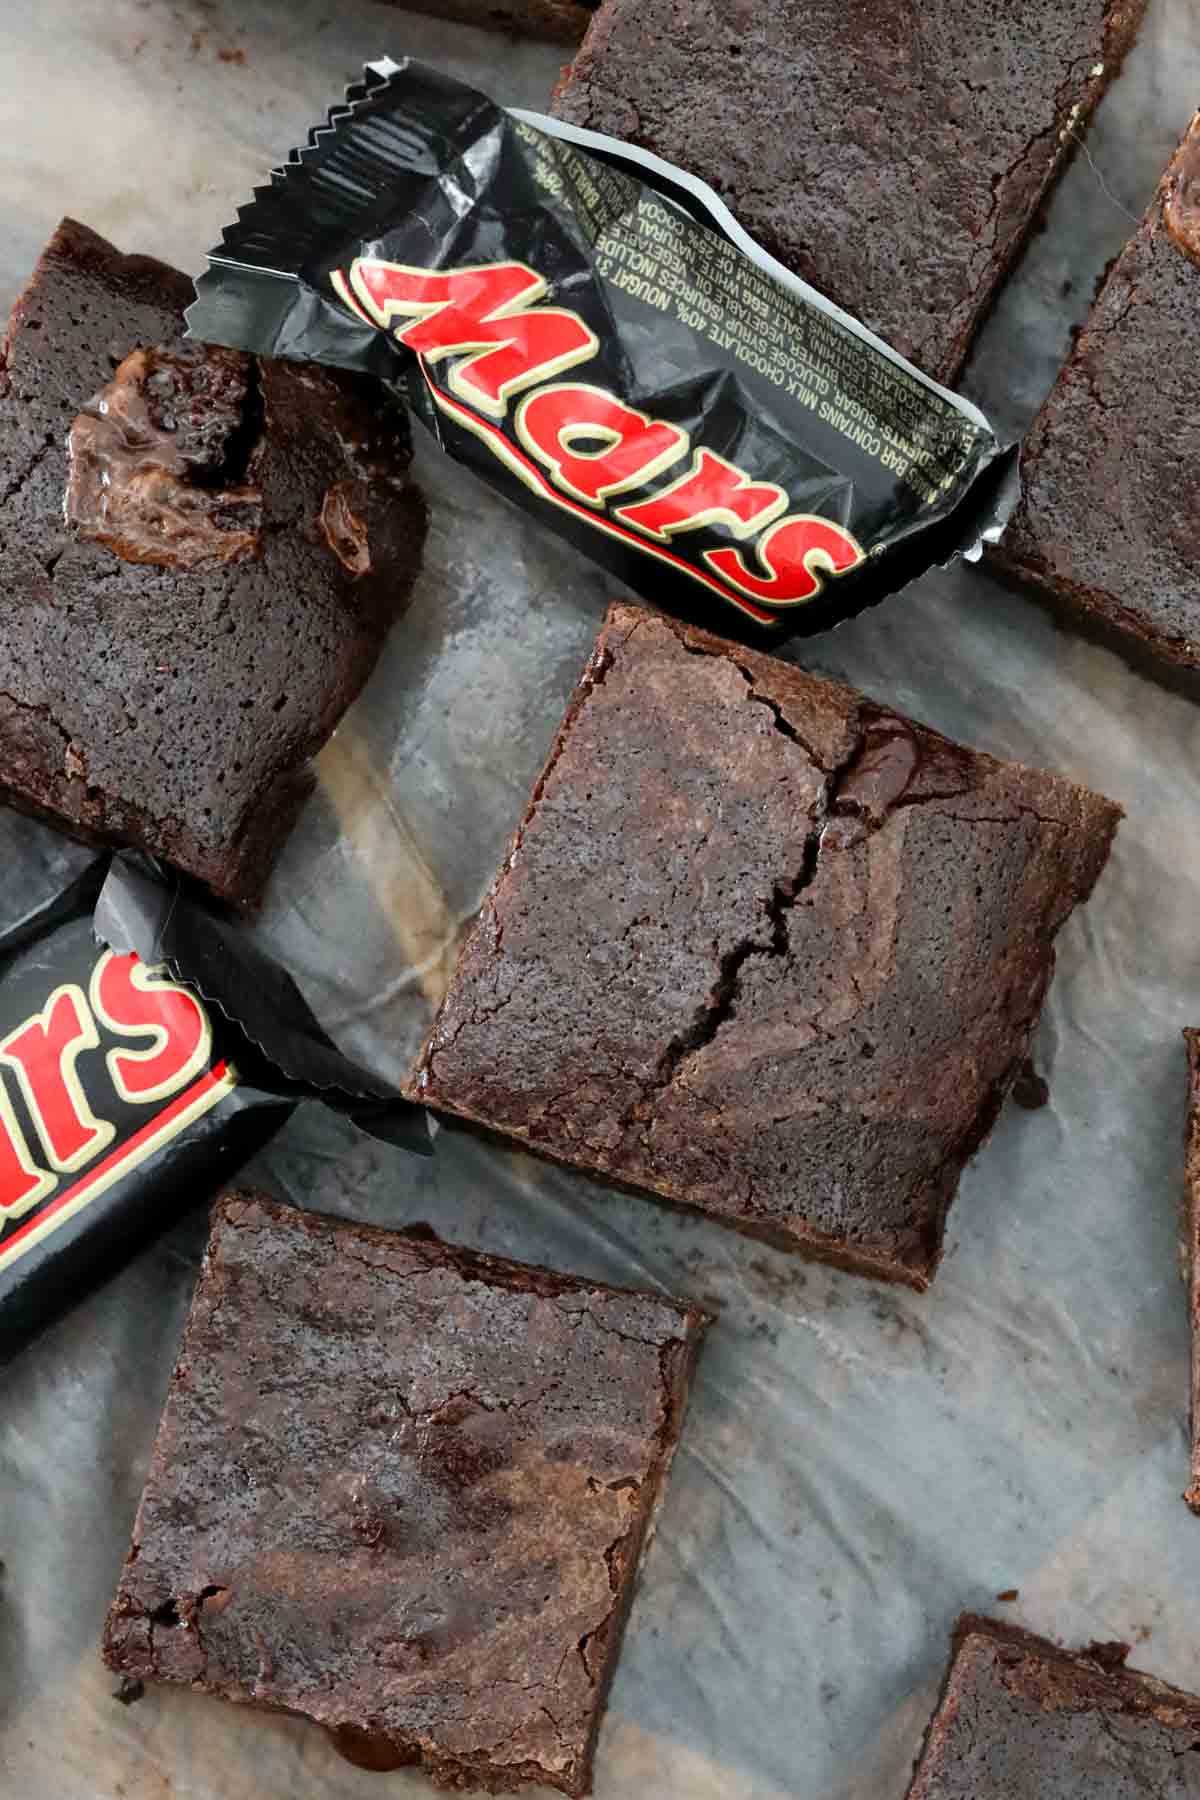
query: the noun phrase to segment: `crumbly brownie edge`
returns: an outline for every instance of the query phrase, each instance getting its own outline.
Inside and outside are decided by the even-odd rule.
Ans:
[[[951,1650],[944,1666],[935,1703],[922,1735],[922,1739],[914,1760],[905,1800],[923,1800],[928,1785],[925,1777],[930,1771],[932,1760],[946,1737],[957,1711],[957,1697],[954,1690],[954,1681],[958,1660],[959,1643],[958,1632],[966,1615],[962,1615],[951,1634]]]
[[[1200,1699],[1143,1672],[1124,1667],[1130,1646],[1120,1641],[1096,1642],[1071,1652],[1017,1625],[966,1612],[957,1619],[951,1634],[951,1649],[937,1698],[916,1758],[906,1800],[927,1800],[929,1781],[938,1775],[937,1760],[958,1712],[960,1656],[969,1640],[977,1637],[1050,1665],[1073,1683],[1103,1683],[1107,1690],[1103,1698],[1103,1709],[1136,1716],[1157,1715],[1156,1708],[1165,1706],[1183,1715],[1179,1723],[1192,1723],[1200,1731]]]
[[[495,913],[496,897],[518,858],[526,830],[534,817],[547,784],[565,748],[575,721],[612,664],[614,652],[609,648],[610,628],[616,608],[609,606],[597,638],[559,724],[547,756],[499,866],[470,929],[463,936],[442,1004],[454,990],[461,971],[467,966],[473,942],[485,919]],[[422,1102],[421,1081],[427,1069],[442,1009],[439,1007],[403,1086],[406,1096]],[[487,1122],[457,1108],[442,1105],[437,1109],[452,1112],[460,1118],[487,1128]],[[617,647],[622,647],[641,620],[635,620],[620,639]]]
[[[1193,1512],[1200,1516],[1200,1029],[1189,1028],[1184,1031],[1188,1062],[1188,1104],[1185,1149],[1185,1177],[1183,1198],[1181,1255],[1182,1271],[1187,1287],[1190,1334],[1190,1387],[1189,1426],[1191,1438],[1191,1480],[1183,1497]]]
[[[1153,1713],[1159,1705],[1173,1708],[1194,1719],[1200,1728],[1200,1698],[1126,1663],[1131,1646],[1122,1640],[1097,1640],[1072,1651],[1013,1623],[967,1612],[956,1622],[953,1637],[955,1652],[972,1636],[981,1636],[1041,1660],[1077,1679],[1081,1673],[1106,1685],[1112,1706],[1130,1714]]]
[[[919,1267],[850,1246],[808,1228],[785,1229],[765,1220],[717,1211],[679,1197],[665,1182],[657,1183],[646,1177],[633,1181],[598,1163],[585,1163],[531,1140],[522,1129],[499,1125],[442,1095],[432,1102],[417,1086],[420,1063],[404,1084],[404,1095],[498,1148],[510,1151],[516,1147],[553,1166],[564,1168],[583,1180],[594,1181],[608,1189],[659,1204],[680,1215],[699,1218],[785,1253],[802,1255],[852,1274],[926,1291],[935,1277],[942,1249]],[[995,1103],[997,1114],[1005,1096],[1002,1092]],[[953,1197],[940,1214],[943,1224]],[[989,1119],[984,1135],[994,1125],[995,1113]]]
[[[431,1266],[447,1265],[466,1280],[552,1298],[586,1291],[612,1297],[645,1299],[677,1316],[682,1332],[705,1328],[714,1315],[702,1305],[653,1290],[631,1288],[558,1271],[540,1264],[522,1262],[453,1243],[428,1232],[425,1228],[379,1226],[282,1202],[255,1188],[239,1188],[225,1193],[213,1205],[210,1240],[218,1225],[230,1222],[237,1226],[246,1207],[258,1208],[277,1218],[285,1219],[311,1236],[339,1237],[351,1236],[385,1249],[401,1242],[408,1253],[425,1258]]]
[[[1161,637],[1139,614],[1124,606],[1111,594],[1052,572],[1031,543],[1021,543],[1022,505],[998,544],[987,547],[987,562],[992,569],[1020,591],[1030,590],[1070,615],[1073,622],[1088,628],[1093,638],[1105,647],[1123,646],[1127,638],[1134,638],[1155,657],[1195,668],[1198,658],[1185,640]],[[1026,454],[1032,463],[1046,437],[1048,420],[1043,413],[1036,422],[1027,441]],[[1067,368],[1089,347],[1089,329],[1085,326]],[[1014,532],[1012,545],[1007,541],[1009,531]]]
[[[986,548],[986,562],[991,571],[1016,591],[1044,603],[1054,615],[1087,640],[1118,655],[1139,671],[1193,697],[1200,693],[1200,647],[1185,638],[1160,634],[1141,614],[1123,605],[1115,595],[1051,571],[1033,543],[1022,539],[1023,507],[1020,503],[1009,527],[999,542]],[[1032,462],[1049,433],[1049,416],[1043,411],[1032,429],[1024,452]],[[1086,325],[1064,370],[1087,351],[1091,336]],[[1110,275],[1102,286],[1096,305],[1104,294]],[[1119,271],[1120,258],[1112,272]]]
[[[317,784],[312,762],[282,774],[273,787],[274,805],[269,817],[261,813],[234,843],[221,865],[210,859],[186,857],[185,864],[215,897],[251,917],[259,911],[276,858]],[[107,795],[111,827],[102,833],[67,818],[53,808],[0,780],[0,806],[43,823],[85,845],[101,849],[151,843],[158,835],[156,824],[140,807],[117,796]],[[179,860],[179,844],[172,846],[172,860]]]
[[[1121,606],[1113,597],[1050,574],[1031,551],[1019,555],[998,545],[987,547],[985,565],[991,575],[1014,593],[1037,604],[1060,630],[1119,657],[1127,666],[1163,688],[1193,701],[1200,700],[1200,654],[1189,653],[1186,640],[1157,636],[1144,619]]]
[[[238,1189],[216,1202],[198,1284],[203,1281],[221,1227],[239,1227],[246,1208],[263,1209],[275,1216],[285,1215],[309,1234],[339,1237],[347,1227],[353,1236],[386,1248],[401,1239],[407,1250],[427,1258],[431,1266],[450,1266],[466,1279],[548,1296],[586,1291],[622,1298],[644,1297],[677,1316],[679,1333],[661,1346],[660,1367],[665,1403],[655,1457],[643,1482],[638,1513],[609,1551],[614,1578],[614,1606],[603,1626],[591,1636],[601,1638],[594,1713],[584,1752],[573,1779],[528,1762],[494,1767],[488,1759],[437,1755],[412,1742],[375,1739],[350,1727],[343,1735],[300,1710],[233,1692],[219,1696],[250,1708],[299,1717],[323,1730],[340,1753],[356,1764],[383,1770],[418,1766],[435,1787],[457,1790],[468,1784],[488,1793],[512,1793],[536,1782],[579,1800],[591,1792],[594,1751],[643,1554],[652,1532],[681,1430],[691,1378],[705,1332],[715,1316],[704,1307],[663,1294],[565,1275],[536,1264],[520,1264],[438,1239],[289,1207],[254,1189]],[[143,1503],[152,1472],[163,1462],[162,1445],[169,1395],[188,1364],[192,1339],[203,1327],[190,1311],[176,1362],[170,1378],[123,1569],[137,1559]],[[101,1652],[105,1664],[116,1673],[132,1672],[121,1643],[120,1584],[103,1628]],[[138,1660],[136,1672],[139,1679],[177,1681]],[[191,1684],[205,1690],[204,1680]]]

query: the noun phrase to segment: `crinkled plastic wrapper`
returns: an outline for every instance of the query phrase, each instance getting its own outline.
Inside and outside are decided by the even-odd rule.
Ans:
[[[277,1131],[303,1097],[319,1097],[375,1134],[420,1150],[428,1144],[422,1113],[334,1049],[284,970],[256,949],[244,932],[183,891],[147,860],[124,855],[95,862],[64,890],[0,932],[0,1357],[14,1351],[197,1200],[210,1195]]]
[[[188,320],[192,336],[250,351],[365,370],[400,389],[446,450],[662,606],[759,641],[824,629],[954,555],[974,558],[1005,522],[1015,494],[1015,462],[976,407],[926,377],[752,242],[710,187],[643,150],[532,113],[510,113],[451,77],[409,59],[368,65],[365,77],[244,209],[211,255]]]

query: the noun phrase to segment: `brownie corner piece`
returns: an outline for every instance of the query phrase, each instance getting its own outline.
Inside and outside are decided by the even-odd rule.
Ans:
[[[104,1661],[127,1678],[187,1683],[214,1695],[306,1716],[325,1727],[350,1760],[379,1769],[419,1764],[439,1785],[507,1792],[538,1781],[572,1796],[589,1793],[595,1740],[644,1543],[680,1431],[688,1383],[708,1315],[660,1295],[620,1290],[452,1247],[431,1238],[320,1217],[245,1191],[219,1203],[120,1584],[104,1629]]]
[[[1141,1800],[1175,1800],[1200,1791],[1200,1699],[1124,1665],[1128,1645],[1102,1642],[1073,1653],[1014,1625],[966,1614],[956,1623],[951,1660],[906,1800],[1015,1800],[1016,1795],[1086,1800],[1137,1794]]]
[[[990,560],[1000,573],[1046,600],[1068,624],[1194,698],[1200,697],[1200,555],[1192,522],[1200,502],[1200,378],[1193,351],[1200,306],[1200,119],[1197,114],[1170,163],[1143,220],[1108,272],[1074,347],[1036,418],[1022,450],[1022,498]]]
[[[1025,1056],[1053,965],[1053,936],[1102,870],[1121,809],[1078,785],[982,755],[796,666],[624,604],[613,606],[408,1086],[416,1099],[576,1168],[866,1274],[926,1287],[939,1259],[946,1213],[966,1160],[982,1140]]]
[[[709,0],[603,0],[581,49],[555,94],[554,112],[574,124],[627,139],[707,181],[766,250],[937,380],[953,383],[993,297],[1038,214],[1039,207],[1137,32],[1146,0],[1008,0],[1002,23],[977,0],[924,0],[916,9],[898,9],[881,0],[815,7],[798,0],[760,0],[751,5]]]
[[[1189,1485],[1183,1496],[1192,1511],[1200,1515],[1200,1029],[1190,1028],[1184,1031],[1188,1069],[1188,1100],[1185,1145],[1185,1175],[1182,1214],[1181,1265],[1187,1289],[1191,1351],[1190,1398],[1191,1471]]]
[[[133,845],[165,858],[235,903],[253,903],[313,781],[311,761],[363,684],[420,568],[425,508],[409,476],[409,426],[400,411],[376,406],[359,377],[263,359],[185,339],[183,313],[193,294],[189,278],[148,256],[128,255],[69,218],[56,229],[12,311],[0,359],[0,796],[92,843]]]

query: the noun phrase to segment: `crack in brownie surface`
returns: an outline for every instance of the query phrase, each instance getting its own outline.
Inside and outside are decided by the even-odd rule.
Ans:
[[[1052,937],[1102,869],[1120,809],[1073,784],[985,757],[800,669],[624,605],[613,606],[508,857],[468,943],[409,1090],[433,1106],[520,1139],[553,1157],[849,1266],[924,1286],[938,1258],[944,1217],[965,1159],[982,1139],[1023,1060],[1053,964]]]
[[[679,1432],[685,1393],[706,1315],[661,1296],[611,1289],[412,1236],[325,1219],[245,1193],[219,1206],[123,1574],[105,1632],[105,1660],[128,1678],[191,1682],[218,1696],[301,1712],[327,1727],[350,1760],[380,1769],[418,1762],[443,1785],[509,1791],[535,1779],[573,1795],[588,1792],[594,1742],[641,1551]]]

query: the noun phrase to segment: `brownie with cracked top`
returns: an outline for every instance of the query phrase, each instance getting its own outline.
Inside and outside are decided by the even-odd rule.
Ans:
[[[424,507],[409,479],[410,444],[404,416],[371,410],[362,383],[334,371],[262,360],[185,341],[181,313],[193,296],[190,279],[151,258],[123,255],[84,225],[63,221],[13,310],[0,360],[0,799],[43,815],[89,841],[133,844],[168,859],[229,900],[253,902],[312,782],[310,762],[362,686],[420,565]]]
[[[618,603],[611,610],[506,861],[485,903],[408,1087],[413,1096],[564,1162],[853,1269],[926,1287],[939,1258],[944,1220],[965,1161],[985,1136],[1025,1058],[1053,966],[1053,937],[1104,866],[1121,809],[1082,787],[963,748],[844,687],[648,612]]]
[[[123,1573],[104,1633],[104,1660],[128,1679],[185,1682],[215,1695],[308,1716],[328,1729],[345,1755],[371,1768],[420,1764],[440,1786],[507,1792],[538,1781],[572,1796],[589,1793],[595,1740],[641,1555],[679,1433],[686,1392],[707,1314],[657,1294],[624,1291],[452,1247],[432,1238],[318,1217],[247,1191],[219,1204]]]
[[[1193,1511],[1200,1515],[1200,1030],[1189,1029],[1184,1032],[1188,1062],[1188,1102],[1183,1223],[1182,1264],[1187,1287],[1191,1341],[1191,1386],[1190,1425],[1192,1441],[1191,1478],[1184,1497]]]
[[[1195,693],[1200,665],[1200,551],[1194,522],[1200,503],[1200,373],[1193,353],[1200,309],[1200,119],[1198,114],[1170,165],[1140,228],[1111,268],[1078,341],[1026,440],[1022,457],[1023,499],[991,557],[1004,572],[1032,585],[1068,618],[1136,662],[1182,678]]]
[[[1108,1642],[1073,1653],[1011,1625],[966,1614],[955,1627],[953,1656],[940,1702],[929,1727],[907,1800],[1080,1800],[1186,1800],[1200,1793],[1200,1699],[1123,1665],[1130,1646]]]
[[[462,23],[534,36],[562,43],[575,43],[582,37],[594,9],[595,0],[396,0],[409,9]]]
[[[645,147],[707,181],[767,250],[935,378],[953,381],[990,302],[1049,188],[1136,32],[1145,0],[1008,0],[924,0],[916,8],[864,0],[605,0],[555,98],[557,116]]]

